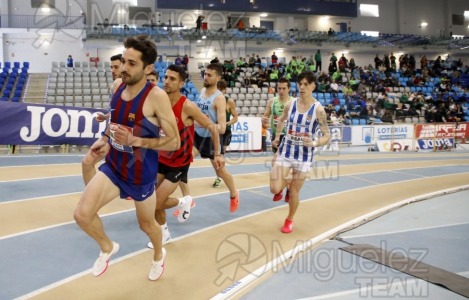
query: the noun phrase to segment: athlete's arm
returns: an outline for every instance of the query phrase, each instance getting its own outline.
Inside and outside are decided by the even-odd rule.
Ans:
[[[276,127],[276,132],[282,132],[284,127],[284,123],[286,119],[287,121],[288,116],[288,112],[289,112],[292,101],[293,100],[289,100],[286,104],[283,111],[281,116],[278,118],[277,129]],[[281,135],[276,135],[275,139],[271,142],[274,147],[278,147],[280,136]]]
[[[322,134],[322,136],[318,139],[317,144],[317,146],[322,146],[330,142],[330,131],[327,124],[327,115],[325,111],[323,106],[319,106],[316,110],[316,116],[319,123],[319,127]]]
[[[224,96],[220,94],[215,99],[213,104],[217,114],[217,119],[218,123],[217,125],[219,134],[224,134],[226,129],[226,100]]]
[[[225,124],[228,126],[238,122],[238,113],[236,110],[236,108],[235,103],[233,99],[229,98],[227,104],[228,108],[227,109],[231,114],[231,119]]]
[[[262,123],[265,127],[266,128],[270,127],[269,126],[270,117],[272,112],[271,111],[272,104],[274,100],[272,97],[271,99],[269,99],[266,106],[265,111],[262,118]],[[272,129],[274,129],[273,127]]]
[[[327,124],[327,116],[323,106],[319,106],[316,110],[316,117],[319,123],[319,128],[322,134],[322,135],[319,139],[315,140],[313,140],[309,137],[304,139],[304,145],[308,147],[314,147],[326,145],[330,140],[331,136],[330,135],[330,131]]]
[[[184,113],[190,117],[202,127],[208,129],[210,132],[214,147],[214,154],[220,154],[220,144],[219,137],[218,126],[215,124],[205,115],[202,112],[197,106],[196,104],[190,101],[184,101]]]

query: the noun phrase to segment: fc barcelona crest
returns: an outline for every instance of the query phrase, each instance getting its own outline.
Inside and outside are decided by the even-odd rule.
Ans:
[[[128,121],[135,121],[135,114],[133,113],[129,113],[128,117]]]

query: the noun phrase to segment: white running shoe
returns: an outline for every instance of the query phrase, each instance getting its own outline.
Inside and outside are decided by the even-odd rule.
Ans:
[[[165,248],[162,248],[162,252],[163,256],[161,260],[159,261],[153,261],[148,278],[153,281],[154,281],[160,278],[163,273],[164,269],[164,262],[166,254],[166,252]]]
[[[113,242],[113,247],[110,253],[106,253],[100,252],[100,254],[98,258],[95,262],[92,269],[92,274],[95,276],[99,276],[105,272],[107,270],[109,261],[112,255],[118,252],[119,250],[119,244],[115,242]]]
[[[178,221],[180,222],[184,222],[189,218],[190,214],[191,207],[192,205],[192,201],[193,201],[191,196],[185,196],[184,199],[185,202],[183,204],[181,208],[180,212],[178,216]]]
[[[167,224],[165,227],[161,226],[162,232],[162,244],[164,245],[170,243],[172,239]],[[151,241],[147,243],[147,247],[151,249],[154,249],[154,247]]]

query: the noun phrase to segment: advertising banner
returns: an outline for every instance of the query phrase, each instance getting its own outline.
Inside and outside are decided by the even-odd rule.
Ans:
[[[10,144],[21,145],[59,145],[63,144],[82,145],[91,145],[95,140],[101,136],[101,132],[105,130],[107,125],[106,122],[99,123],[95,119],[98,112],[105,112],[105,110],[89,108],[60,106],[37,104],[16,103],[0,101],[0,110],[2,113],[0,124],[2,129],[0,132],[0,144],[6,145]]]
[[[227,148],[227,151],[254,151],[261,150],[262,146],[262,125],[261,118],[257,117],[239,117],[238,122],[232,125],[232,139],[230,144]]]

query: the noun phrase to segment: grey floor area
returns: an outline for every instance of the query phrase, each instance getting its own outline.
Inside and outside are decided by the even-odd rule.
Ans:
[[[262,282],[241,299],[385,299],[468,299],[444,288],[402,273],[398,271],[353,255],[340,249],[350,244],[367,244],[409,257],[469,278],[469,191],[466,190],[407,205],[395,210],[359,227],[343,233],[314,249],[297,256],[293,263],[276,272],[268,279]]]

